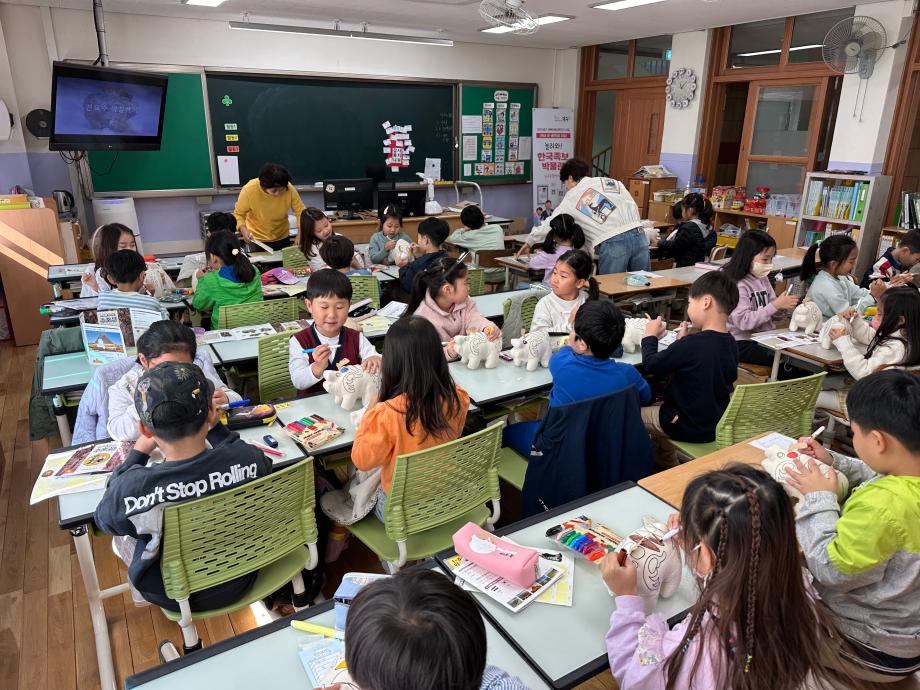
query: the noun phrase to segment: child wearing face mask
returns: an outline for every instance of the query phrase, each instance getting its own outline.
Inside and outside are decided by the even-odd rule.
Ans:
[[[741,362],[771,367],[774,353],[750,338],[752,334],[776,328],[776,322],[783,318],[785,310],[793,309],[798,303],[799,298],[790,294],[776,295],[769,278],[773,266],[772,262],[776,252],[776,241],[768,233],[758,230],[749,230],[742,235],[729,262],[723,267],[722,272],[738,285],[739,301],[728,320],[729,331],[735,338]]]

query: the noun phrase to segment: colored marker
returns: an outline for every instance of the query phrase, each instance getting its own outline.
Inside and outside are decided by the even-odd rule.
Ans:
[[[277,457],[287,457],[284,453],[279,451],[262,445],[257,443],[252,443],[253,446],[261,450],[265,454]]]
[[[312,633],[334,638],[340,640],[344,640],[344,632],[339,631],[329,627],[316,624],[305,621],[297,620],[291,620],[291,627],[304,632]]]
[[[318,349],[318,347],[313,347],[315,348],[311,348],[303,349],[303,353],[306,354],[310,354],[314,352],[314,351]],[[332,351],[336,350],[339,346],[340,345],[328,345],[327,347]]]
[[[662,541],[666,541],[670,540],[679,533],[679,526],[669,531],[662,536]]]
[[[250,399],[243,399],[241,400],[227,403],[220,406],[219,409],[223,410],[227,410],[248,405],[250,404]]]

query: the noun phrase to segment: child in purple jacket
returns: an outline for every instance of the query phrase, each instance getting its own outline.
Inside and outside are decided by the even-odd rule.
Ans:
[[[752,334],[777,328],[776,324],[784,315],[785,310],[794,308],[798,303],[799,297],[785,294],[777,297],[769,278],[773,268],[772,262],[776,252],[776,242],[768,233],[758,230],[748,230],[741,237],[730,260],[722,269],[723,273],[737,284],[740,300],[728,319],[729,332],[736,338],[741,362],[771,367],[774,356],[773,352],[751,339]]]
[[[611,670],[620,687],[629,690],[712,688],[792,690],[804,687],[806,680],[827,683],[808,687],[870,687],[866,682],[853,682],[858,668],[840,660],[848,653],[810,587],[800,566],[792,505],[782,486],[759,468],[738,464],[694,478],[685,490],[680,515],[669,518],[669,527],[680,526],[679,538],[685,565],[693,574],[701,591],[687,618],[671,630],[659,614],[646,615],[642,598],[636,595],[637,570],[628,557],[621,567],[616,553],[608,554],[600,567],[605,582],[617,599],[606,641]]]

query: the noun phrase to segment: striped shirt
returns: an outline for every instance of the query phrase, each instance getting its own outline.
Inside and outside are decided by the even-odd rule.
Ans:
[[[515,676],[511,676],[501,669],[490,665],[486,665],[481,685],[479,690],[529,690],[520,679]]]
[[[167,312],[160,304],[156,298],[148,295],[143,295],[135,291],[131,292],[124,292],[114,289],[100,294],[98,298],[97,310],[101,311],[122,308],[132,309],[131,308],[149,311],[159,312],[164,320],[169,318]]]

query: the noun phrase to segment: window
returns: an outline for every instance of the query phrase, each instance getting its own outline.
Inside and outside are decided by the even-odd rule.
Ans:
[[[598,53],[596,79],[603,80],[626,78],[628,74],[628,57],[630,41],[621,41],[617,42],[598,45]]]
[[[782,50],[786,21],[785,17],[737,25],[731,28],[728,62],[728,66],[732,68],[766,66],[779,65]]]
[[[854,7],[799,16],[794,19],[791,45],[789,51],[789,63],[817,62],[822,60],[822,45],[829,30],[840,21],[854,17]]]
[[[783,156],[799,157],[807,155],[808,147],[809,129],[816,90],[816,86],[790,86],[763,88],[759,90],[750,152],[750,156]]]
[[[663,35],[639,39],[635,40],[635,51],[633,71],[632,76],[637,77],[658,76],[667,75],[669,71],[672,40],[672,35]]]

